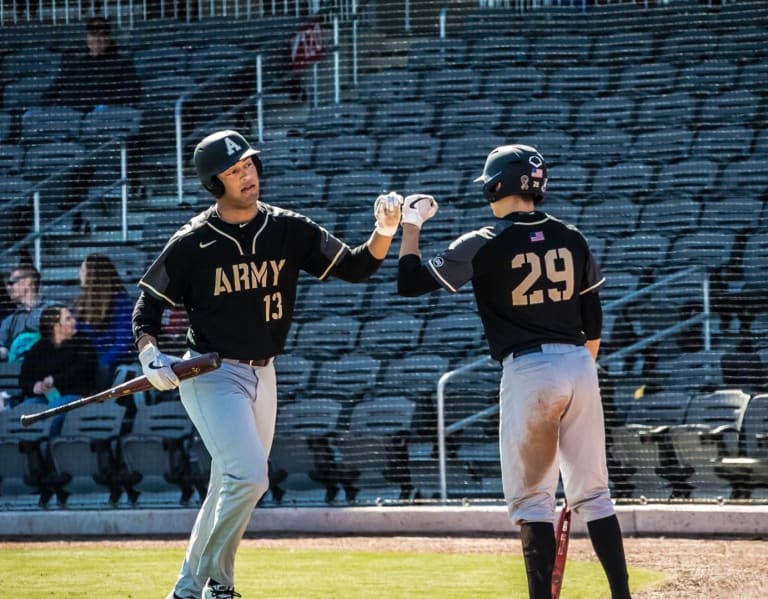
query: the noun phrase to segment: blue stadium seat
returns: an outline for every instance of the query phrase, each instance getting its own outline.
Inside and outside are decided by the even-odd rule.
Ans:
[[[702,100],[698,123],[702,127],[742,126],[759,128],[760,124],[760,97],[748,89],[737,89],[706,97]]]
[[[85,153],[85,148],[83,144],[72,141],[50,144],[46,143],[29,146],[24,155],[23,176],[28,179],[38,181],[58,172],[76,165],[83,160]]]
[[[467,42],[459,38],[428,38],[414,40],[408,48],[406,57],[408,70],[424,70],[448,68],[464,62],[467,50]]]
[[[344,134],[336,137],[317,139],[315,149],[316,158],[314,162],[315,170],[323,174],[333,174],[343,172],[359,171],[372,165],[375,153],[376,145],[371,136],[363,134]]]
[[[639,130],[654,130],[673,126],[679,128],[695,129],[697,124],[696,118],[698,113],[698,101],[694,96],[684,91],[674,91],[666,94],[650,95],[639,98],[639,104],[637,112],[637,119],[635,125]]]
[[[291,174],[311,167],[314,155],[314,141],[306,136],[292,135],[281,137],[268,138],[259,144],[260,157],[265,167],[265,177],[274,174]]]
[[[311,378],[313,377],[314,363],[300,354],[291,353],[276,355],[274,362],[278,384],[278,393],[281,400],[287,399],[293,400],[307,396]]]
[[[694,131],[680,126],[668,126],[639,132],[634,141],[628,149],[627,158],[636,161],[642,161],[654,164],[668,164],[672,162],[688,159],[692,154],[691,150],[694,140]]]
[[[309,208],[323,205],[325,188],[327,177],[322,173],[307,169],[298,169],[291,172],[278,170],[273,174],[268,167],[265,167],[265,175],[262,181],[261,194],[264,201],[268,203],[273,202],[283,208],[303,213]],[[284,197],[286,189],[291,191],[289,197]]]
[[[677,67],[671,63],[658,61],[649,63],[631,63],[625,68],[619,72],[615,92],[624,95],[645,98],[651,95],[659,96],[670,92],[674,90],[678,78]]]
[[[526,65],[529,51],[529,39],[519,36],[509,37],[492,34],[475,40],[471,44],[467,53],[466,63],[472,68],[483,71],[491,71],[498,69],[501,65],[505,65],[510,69],[510,73],[514,72],[514,67]]]
[[[739,65],[734,61],[721,59],[704,59],[696,63],[682,66],[677,84],[678,89],[696,96],[707,96],[720,93],[734,89],[737,83],[740,69]]]
[[[356,318],[349,316],[331,315],[316,321],[310,321],[303,324],[297,329],[296,350],[303,356],[313,360],[326,359],[335,359],[345,354],[355,345],[360,327],[360,323]]]
[[[377,391],[376,382],[381,366],[381,361],[369,355],[356,353],[343,356],[337,360],[327,361],[318,369],[314,383],[308,394],[314,398],[328,398],[337,400],[343,404],[356,403],[368,398]]]
[[[716,164],[709,160],[692,157],[692,158],[659,169],[656,185],[656,189],[663,190],[665,194],[672,192],[676,193],[681,197],[691,197],[695,199],[708,194],[714,185],[717,174]]]
[[[462,66],[453,66],[455,67],[438,70],[431,70],[424,73],[421,90],[419,96],[424,100],[436,104],[445,104],[467,98],[477,98],[480,92],[481,82],[481,76],[476,70]]]
[[[654,34],[647,31],[614,31],[610,30],[595,36],[594,44],[592,52],[592,60],[595,64],[613,67],[647,63],[651,61],[655,43]]]
[[[518,135],[523,134],[531,135],[543,129],[556,129],[571,130],[571,115],[574,107],[568,99],[551,96],[546,96],[533,102],[528,99],[514,103],[508,113],[505,128],[514,132]]]
[[[634,122],[635,114],[635,98],[619,94],[613,94],[584,100],[575,111],[574,120],[574,128],[577,133],[597,133],[606,127],[613,129],[625,129],[630,130]]]
[[[440,136],[448,138],[473,130],[483,130],[490,131],[499,129],[504,123],[504,115],[506,111],[504,105],[489,98],[482,98],[474,100],[465,98],[445,105],[442,110],[435,128]]]
[[[532,64],[553,68],[581,65],[588,63],[590,58],[593,40],[591,35],[580,33],[559,33],[540,34],[531,45],[529,57]]]
[[[415,100],[380,104],[374,108],[368,133],[378,137],[390,136],[396,133],[400,134],[411,133],[424,133],[428,134],[434,129],[435,107],[431,103],[421,100]]]
[[[368,320],[362,325],[358,346],[359,350],[380,359],[388,358],[394,355],[401,355],[413,349],[418,343],[424,321],[408,312],[394,313],[387,316],[379,316],[379,311],[375,316]]]
[[[497,102],[507,105],[519,103],[519,96],[534,98],[541,98],[544,94],[548,75],[530,64],[526,64],[518,66],[506,64],[502,62],[496,64],[483,75],[481,87],[481,97],[490,98]]]
[[[573,158],[571,151],[575,141],[575,137],[568,132],[559,130],[544,130],[534,134],[523,135],[515,139],[515,143],[520,143],[532,146],[539,150],[546,161],[548,166],[568,164]]]
[[[583,134],[576,139],[573,146],[573,152],[581,160],[584,165],[603,167],[607,165],[614,164],[625,158],[627,151],[631,144],[631,134],[622,129],[612,128],[605,128],[599,132]]]
[[[137,50],[133,54],[134,67],[139,78],[143,81],[165,78],[171,72],[175,77],[187,75],[187,56],[185,50],[181,46],[175,45],[162,46],[156,41],[150,48]],[[196,81],[190,77],[191,81]]]
[[[434,150],[440,145],[435,139],[425,134],[405,133],[391,137],[383,138],[379,144],[377,162],[378,168],[385,172],[415,172],[437,166],[437,156]]]
[[[367,132],[368,106],[358,102],[341,102],[313,107],[308,111],[303,130],[305,136],[312,137],[336,136],[342,134],[363,134]]]
[[[466,182],[461,177],[462,171],[458,170],[453,166],[439,167],[441,166],[421,171],[416,171],[408,174],[404,183],[403,193],[407,195],[411,193],[424,193],[434,196],[440,205],[440,214],[437,218],[443,219],[443,208],[448,205],[457,203],[465,186]]]
[[[715,33],[702,28],[682,28],[671,32],[660,41],[659,56],[663,59],[679,65],[686,65],[690,63],[692,55],[702,60],[714,58],[717,45],[717,37]]]
[[[570,101],[591,99],[601,95],[606,91],[609,83],[610,72],[606,67],[577,63],[576,64],[562,67],[551,74],[547,95],[566,98]]]
[[[619,197],[626,199],[633,200],[639,203],[649,200],[648,193],[654,189],[653,185],[655,178],[654,166],[647,163],[638,161],[627,161],[605,167],[599,170],[593,181],[593,193],[596,198],[601,197],[616,201]]]
[[[421,99],[420,95],[421,85],[421,72],[408,69],[393,69],[360,75],[358,95],[359,101],[378,105],[383,102],[394,103],[405,101],[413,101]]]

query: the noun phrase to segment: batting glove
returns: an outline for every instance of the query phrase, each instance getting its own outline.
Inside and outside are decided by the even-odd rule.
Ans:
[[[374,205],[374,213],[376,220],[375,232],[386,237],[394,237],[401,218],[401,207],[403,200],[402,196],[395,192],[389,192],[378,196]]]
[[[434,216],[438,211],[439,207],[437,201],[431,196],[423,194],[414,194],[406,197],[404,201],[402,222],[412,224],[421,229],[422,224]]]
[[[173,389],[179,385],[180,381],[178,377],[172,369],[171,365],[176,362],[180,361],[180,359],[160,352],[158,348],[150,343],[146,345],[139,354],[139,360],[142,366],[143,372],[147,379],[154,388],[161,391]]]

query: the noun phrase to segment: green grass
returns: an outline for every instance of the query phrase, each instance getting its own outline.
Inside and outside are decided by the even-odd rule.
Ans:
[[[248,599],[409,599],[528,598],[522,561],[518,557],[487,554],[462,554],[272,550],[242,547],[237,558],[237,589]],[[0,570],[3,574],[3,595],[9,597],[69,599],[89,596],[108,597],[112,599],[163,599],[171,588],[183,556],[183,548],[153,549],[101,547],[96,544],[87,548],[52,548],[49,544],[20,549],[4,549],[0,554]],[[609,596],[600,564],[569,561],[567,567],[561,598],[566,599],[596,599]],[[665,579],[662,573],[645,570],[631,569],[632,590],[656,586]]]

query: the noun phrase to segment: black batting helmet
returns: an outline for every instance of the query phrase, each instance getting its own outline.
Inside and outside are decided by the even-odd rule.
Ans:
[[[194,161],[197,173],[204,187],[216,197],[221,197],[224,193],[224,187],[217,175],[228,169],[241,160],[251,157],[260,177],[262,172],[262,165],[257,152],[241,134],[233,130],[221,130],[206,137],[197,144],[194,153]]]
[[[492,203],[509,195],[528,195],[533,196],[534,202],[538,204],[543,199],[547,183],[547,166],[542,156],[535,148],[524,145],[506,145],[495,148],[487,157],[482,175],[473,181],[483,183],[483,192],[485,199]]]

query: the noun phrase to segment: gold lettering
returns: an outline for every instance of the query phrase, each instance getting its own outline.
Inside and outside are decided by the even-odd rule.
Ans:
[[[281,259],[279,262],[272,260],[270,261],[270,265],[272,269],[273,273],[273,286],[277,286],[280,272],[284,266],[286,261],[285,259]]]
[[[250,265],[252,283],[251,284],[252,288],[262,287],[266,286],[266,278],[267,262],[262,262],[258,267],[255,262],[251,262]]]
[[[240,286],[240,283],[242,283],[242,290],[247,290],[251,289],[251,282],[249,276],[249,272],[248,265],[244,263],[237,264],[238,274],[238,281],[235,286]]]
[[[232,293],[232,288],[230,283],[222,268],[216,268],[215,281],[214,295],[217,296],[223,293]]]

